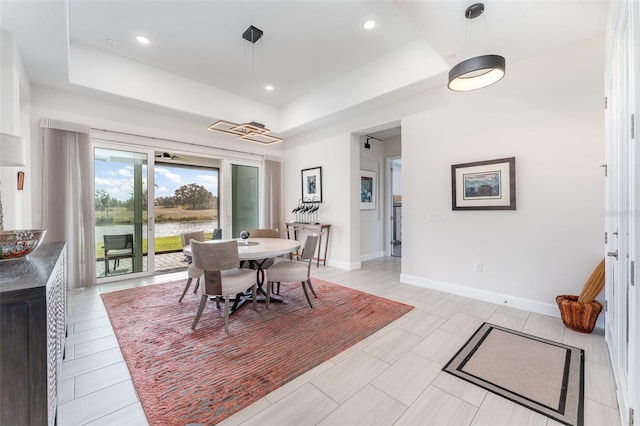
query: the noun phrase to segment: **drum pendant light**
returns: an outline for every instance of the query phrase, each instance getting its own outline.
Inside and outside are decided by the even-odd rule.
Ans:
[[[486,87],[497,82],[504,77],[505,73],[506,63],[504,56],[494,55],[484,55],[470,58],[456,65],[450,70],[448,88],[453,91],[470,91]],[[480,3],[475,3],[467,8],[465,12],[465,18],[471,20],[481,15],[484,11],[484,4]]]

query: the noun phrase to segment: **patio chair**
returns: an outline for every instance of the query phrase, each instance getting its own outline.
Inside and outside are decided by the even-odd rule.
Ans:
[[[212,234],[212,240],[221,240],[222,238],[222,229],[218,228],[214,228]]]
[[[267,287],[266,306],[268,309],[272,288],[274,283],[278,283],[278,291],[281,282],[301,282],[307,300],[311,308],[313,308],[307,289],[307,285],[315,297],[317,297],[310,280],[310,266],[317,247],[319,236],[316,234],[307,236],[300,258],[301,261],[293,260],[285,260],[279,261],[267,269]]]
[[[200,242],[192,240],[191,245],[194,266],[204,271],[201,289],[201,298],[197,313],[191,328],[195,329],[209,297],[224,298],[224,330],[228,333],[229,307],[229,298],[234,295],[240,299],[246,290],[251,289],[253,307],[256,311],[256,274],[251,270],[239,268],[238,244],[235,240],[212,243]]]
[[[185,287],[181,296],[178,302],[181,302],[189,288],[194,277],[197,280],[194,289],[194,294],[199,287],[200,279],[203,273],[203,271],[195,267],[192,261],[192,259],[187,256],[187,260],[189,263],[187,273],[188,271],[188,278]],[[195,231],[193,232],[185,233],[181,234],[181,242],[183,247],[190,244],[191,240],[195,240],[201,242],[205,240],[204,231]]]
[[[133,234],[120,234],[118,235],[103,235],[105,272],[105,277],[109,272],[109,260],[113,260],[114,264],[113,269],[115,270],[119,265],[119,259],[131,258],[132,264],[132,271],[134,270],[135,262],[133,238]]]

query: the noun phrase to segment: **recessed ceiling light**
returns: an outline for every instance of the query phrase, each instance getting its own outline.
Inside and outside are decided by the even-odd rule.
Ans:
[[[368,30],[370,30],[376,27],[377,24],[375,20],[368,20],[363,23],[363,27]]]
[[[139,43],[145,45],[149,45],[151,41],[149,38],[143,35],[137,35],[135,38]]]
[[[272,91],[274,90],[274,86],[269,84],[266,84],[268,85],[264,85],[266,86],[264,87],[266,91]]]

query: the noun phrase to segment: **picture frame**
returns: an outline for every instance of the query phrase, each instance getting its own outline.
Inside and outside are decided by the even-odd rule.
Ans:
[[[516,171],[515,157],[467,163],[451,165],[452,195],[452,210],[516,210]]]
[[[376,210],[376,204],[377,180],[376,173],[372,171],[362,170],[360,172],[360,210]]]
[[[301,170],[302,196],[302,203],[315,203],[322,202],[322,167],[315,167]]]

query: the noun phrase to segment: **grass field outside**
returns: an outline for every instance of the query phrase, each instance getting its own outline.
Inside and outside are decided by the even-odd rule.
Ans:
[[[159,207],[155,207],[155,223],[198,221],[215,220],[218,218],[218,208],[211,209],[189,210],[180,206],[171,208]],[[133,211],[123,207],[110,208],[109,211],[95,211],[96,224],[129,224],[133,223]],[[143,211],[143,220],[146,221],[147,217],[146,211]]]
[[[218,209],[187,210],[180,206],[171,208],[161,207],[155,207],[155,223],[192,222],[217,221],[218,215]],[[123,207],[117,207],[109,210],[108,215],[106,211],[95,211],[96,223],[103,226],[111,224],[116,225],[122,225],[133,224],[133,211]],[[155,253],[164,253],[180,251],[182,247],[180,235],[173,235],[169,236],[160,236],[155,238]],[[96,258],[100,259],[104,257],[104,246],[102,241],[96,241]],[[148,254],[147,239],[143,239],[143,254]],[[205,232],[205,237],[209,239],[212,237],[212,232]],[[146,222],[147,218],[146,212],[143,212],[143,221]]]

